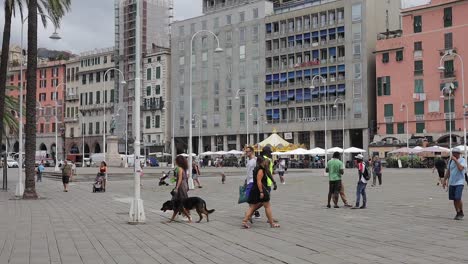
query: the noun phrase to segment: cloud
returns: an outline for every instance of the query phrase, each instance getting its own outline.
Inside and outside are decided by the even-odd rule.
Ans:
[[[111,47],[115,45],[114,36],[115,36],[114,21],[114,0],[72,0],[72,10],[64,18],[60,27],[57,31],[62,38],[61,40],[53,40],[48,37],[55,31],[50,22],[45,30],[39,23],[38,32],[38,47],[42,47],[50,49],[63,50],[71,51],[76,54],[85,51],[96,49]],[[174,11],[175,19],[182,20],[201,15],[202,4],[202,0],[174,0]],[[12,34],[10,43],[18,45],[20,44],[21,21],[18,15],[12,22]],[[25,23],[24,30],[24,47],[26,47],[27,33],[27,26]],[[4,14],[3,5],[1,5],[0,12],[0,18],[4,18]],[[0,19],[0,27],[3,33],[4,19]]]

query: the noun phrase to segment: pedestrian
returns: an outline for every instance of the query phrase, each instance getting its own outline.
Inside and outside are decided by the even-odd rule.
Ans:
[[[43,162],[42,160],[37,169],[37,182],[42,182],[42,176],[45,169]]]
[[[105,161],[102,161],[100,164],[99,170],[98,173],[99,174],[104,177],[103,184],[103,192],[107,191],[106,190],[106,185],[108,177],[107,173],[108,171],[107,165]]]
[[[442,185],[445,175],[447,165],[444,159],[440,157],[439,158],[438,157],[434,163],[434,166],[432,171],[434,174],[434,170],[437,170],[438,174],[438,179],[437,186]]]
[[[62,169],[62,181],[64,189],[63,191],[66,192],[68,192],[68,188],[69,182],[71,176],[72,170],[71,166],[65,159],[64,164],[64,165]]]
[[[271,177],[269,168],[270,162],[262,156],[258,156],[256,162],[257,165],[253,173],[253,185],[248,198],[249,208],[242,223],[242,228],[250,228],[247,222],[250,220],[254,212],[263,205],[265,208],[265,214],[266,214],[271,228],[278,228],[281,226],[276,223],[273,218],[272,213],[270,201],[270,193],[267,187],[267,179]]]
[[[246,149],[246,154],[247,158],[246,165],[247,173],[246,178],[244,184],[246,187],[245,191],[246,197],[249,197],[251,189],[252,189],[254,182],[254,171],[257,165],[256,163],[257,157],[256,159],[253,147],[249,146]],[[257,209],[254,213],[254,217],[256,218],[260,218],[260,214]]]
[[[173,211],[183,212],[180,210],[184,210],[182,203],[183,200],[188,198],[188,189],[189,191],[188,182],[188,175],[187,177],[188,164],[187,160],[182,156],[177,156],[175,161],[176,165],[175,172],[177,176],[175,188],[171,191],[172,197]],[[168,222],[172,222],[177,214],[173,214],[173,217]],[[191,219],[189,216],[189,221],[191,224]]]
[[[284,176],[286,168],[286,163],[284,159],[280,159],[277,163],[276,167],[277,169],[278,174],[280,178],[280,182],[283,184],[285,184]]]
[[[194,161],[193,160],[192,167],[192,178],[195,183],[197,183],[198,187],[198,188],[202,188],[202,187],[198,178],[200,175],[200,168],[196,162]]]
[[[326,167],[326,171],[329,177],[329,190],[328,195],[327,208],[331,208],[330,202],[333,198],[334,208],[339,208],[338,203],[338,197],[341,187],[341,178],[344,173],[343,164],[340,159],[340,155],[339,152],[334,152],[331,160],[329,160]]]
[[[271,198],[271,193],[272,187],[273,185],[273,190],[277,190],[277,185],[273,178],[274,172],[274,168],[272,157],[272,151],[270,146],[265,146],[263,149],[261,154],[266,161],[267,166],[264,168],[267,169],[269,173],[269,177],[266,178],[267,182],[266,186]],[[255,212],[255,218],[260,218],[260,214],[257,210],[261,207],[260,205]],[[272,220],[276,222],[275,218]]]
[[[465,158],[461,157],[461,150],[456,148],[452,150],[452,155],[450,158],[447,171],[444,178],[443,185],[444,189],[448,184],[449,200],[453,201],[456,212],[455,220],[462,220],[464,216],[463,210],[462,195],[464,187],[465,176],[467,164]]]
[[[226,176],[224,172],[223,166],[224,161],[224,157],[222,155],[217,161],[217,167],[220,168],[220,172],[221,176],[222,184],[225,184],[226,178]]]
[[[368,175],[368,169],[366,166],[368,165],[363,162],[363,158],[364,158],[362,154],[358,154],[355,158],[357,163],[358,173],[358,175],[359,179],[357,184],[356,201],[355,207],[351,208],[354,209],[365,209],[367,204],[367,200],[366,191],[367,182],[366,177],[370,177],[364,174]],[[363,199],[363,203],[361,207],[360,206],[359,208],[361,195]]]
[[[375,156],[373,162],[372,162],[373,180],[372,186],[373,188],[376,184],[376,178],[378,178],[379,186],[382,185],[382,163],[379,157],[377,156]]]

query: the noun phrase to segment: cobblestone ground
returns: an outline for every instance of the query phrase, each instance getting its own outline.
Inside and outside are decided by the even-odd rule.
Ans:
[[[272,194],[273,214],[280,221],[281,229],[270,229],[262,212],[262,218],[255,221],[252,229],[244,230],[239,227],[247,204],[237,205],[238,187],[242,181],[240,168],[237,176],[229,176],[226,184],[222,185],[219,177],[200,177],[204,188],[191,191],[190,196],[199,196],[206,200],[209,209],[217,209],[210,217],[210,222],[189,224],[182,219],[175,223],[165,224],[171,214],[160,212],[161,203],[170,198],[169,192],[172,187],[156,187],[157,179],[144,179],[142,193],[147,219],[145,225],[127,225],[130,198],[133,190],[133,182],[128,180],[110,181],[106,193],[91,193],[91,183],[81,182],[72,185],[68,193],[62,192],[60,182],[47,179],[37,185],[38,192],[43,199],[35,201],[13,200],[15,182],[11,180],[9,192],[0,192],[0,263],[62,263],[66,264],[83,263],[204,263],[361,263],[468,263],[468,221],[453,221],[454,211],[445,191],[436,185],[436,176],[429,170],[384,170],[384,185],[380,187],[368,187],[368,210],[352,210],[347,208],[325,209],[328,181],[319,170],[289,171],[285,184]],[[345,189],[349,200],[353,203],[355,199],[356,176],[354,170],[347,170],[345,177]]]

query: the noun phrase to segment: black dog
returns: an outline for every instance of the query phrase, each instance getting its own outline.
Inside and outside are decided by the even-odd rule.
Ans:
[[[177,213],[183,213],[189,220],[191,223],[191,218],[189,212],[191,210],[196,209],[197,212],[200,218],[198,224],[203,218],[202,214],[206,214],[207,222],[209,222],[209,215],[215,211],[214,209],[208,210],[206,207],[206,202],[202,199],[198,197],[190,197],[181,201],[183,202],[177,201],[173,201],[169,200],[164,203],[161,209],[162,211],[173,210],[174,212],[172,217],[170,221],[173,221]]]

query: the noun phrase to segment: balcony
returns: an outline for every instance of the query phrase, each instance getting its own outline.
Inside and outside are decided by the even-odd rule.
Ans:
[[[414,52],[414,59],[422,59],[423,55],[423,51],[421,50],[417,50],[415,51]]]
[[[426,99],[426,94],[424,93],[414,93],[413,95],[413,99],[416,101],[425,101]]]
[[[440,72],[441,79],[454,78],[456,77],[455,71],[445,71],[441,73]]]
[[[394,117],[392,116],[388,116],[384,118],[386,124],[387,123],[393,123],[394,121]]]
[[[423,70],[415,70],[414,73],[415,76],[419,76],[423,75]]]
[[[85,111],[97,110],[98,111],[103,109],[104,107],[104,106],[101,102],[101,104],[83,105],[79,107],[80,110]],[[106,102],[105,107],[107,109],[112,109],[114,107],[114,103],[107,103]]]
[[[65,100],[68,101],[74,101],[79,99],[78,95],[76,94],[67,94]]]
[[[451,120],[455,119],[455,112],[450,112],[452,113],[445,113],[445,119],[450,120],[451,118]]]
[[[415,121],[424,121],[425,120],[424,115],[415,115]]]
[[[75,123],[79,121],[78,118],[65,117],[64,120],[65,123]]]

